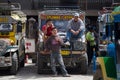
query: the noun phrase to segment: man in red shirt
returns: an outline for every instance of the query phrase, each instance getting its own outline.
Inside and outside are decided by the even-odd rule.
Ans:
[[[46,22],[46,24],[42,26],[42,30],[45,36],[47,37],[51,36],[52,32],[52,30],[54,26],[51,19],[48,19]]]

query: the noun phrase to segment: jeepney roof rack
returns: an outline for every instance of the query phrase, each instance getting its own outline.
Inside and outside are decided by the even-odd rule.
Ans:
[[[120,3],[112,3],[112,7],[120,6]]]
[[[57,14],[55,15],[60,14],[72,14],[72,15],[77,12],[79,13],[79,12],[83,13],[85,11],[80,10],[80,7],[78,6],[44,6],[44,10],[46,11],[42,11],[46,14]],[[51,12],[51,10],[52,10],[52,11]],[[60,11],[59,12],[59,10],[60,10]]]
[[[20,3],[0,3],[0,9],[9,10],[21,10],[21,6]]]
[[[21,10],[21,7],[20,3],[0,3],[0,15],[10,15],[11,13],[11,11]]]
[[[57,9],[62,10],[60,9],[65,10],[67,9],[72,10],[80,10],[80,6],[48,6],[44,5],[44,10],[59,10]]]

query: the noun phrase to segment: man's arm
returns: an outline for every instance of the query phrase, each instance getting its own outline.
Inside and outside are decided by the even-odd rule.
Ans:
[[[71,19],[68,23],[67,27],[69,31],[73,33],[74,35],[75,31],[72,29],[71,24],[73,19]]]
[[[71,21],[72,20],[68,21],[67,27],[69,31],[71,28]]]
[[[65,44],[64,43],[62,38],[59,37],[61,36],[57,36],[56,38],[56,42],[57,40],[60,44],[61,45]]]

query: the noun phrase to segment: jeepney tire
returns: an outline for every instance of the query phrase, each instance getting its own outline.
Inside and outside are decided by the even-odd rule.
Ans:
[[[100,65],[97,65],[97,69],[93,76],[93,80],[103,80],[102,71]]]
[[[88,62],[87,53],[83,54],[85,55],[82,55],[80,63],[78,65],[80,75],[81,74],[87,74],[88,68]]]
[[[79,63],[80,67],[79,66],[80,69],[80,74],[87,74],[88,67],[87,64],[87,60],[82,60],[80,64]]]
[[[43,73],[42,68],[43,70],[43,59],[40,54],[39,52],[38,54],[37,61],[38,59],[37,64],[37,70],[38,74],[42,74]]]
[[[13,52],[12,59],[12,66],[10,68],[10,72],[12,75],[16,75],[19,68],[19,62],[18,64],[19,59],[18,61],[18,56],[16,52],[14,54]]]
[[[20,64],[20,67],[24,67],[25,65],[26,54],[25,53],[25,46],[24,49],[23,58]]]

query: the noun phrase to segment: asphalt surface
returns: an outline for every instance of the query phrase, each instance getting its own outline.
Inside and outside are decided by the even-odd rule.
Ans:
[[[93,78],[92,64],[89,68],[88,71],[89,72],[85,75],[82,75],[74,72],[70,72],[71,77],[63,77],[60,73],[57,77],[53,77],[53,75],[51,74],[37,74],[37,66],[29,61],[29,63],[27,63],[26,62],[25,67],[21,68],[16,75],[10,75],[8,71],[6,70],[1,70],[0,73],[0,80],[92,80]]]

